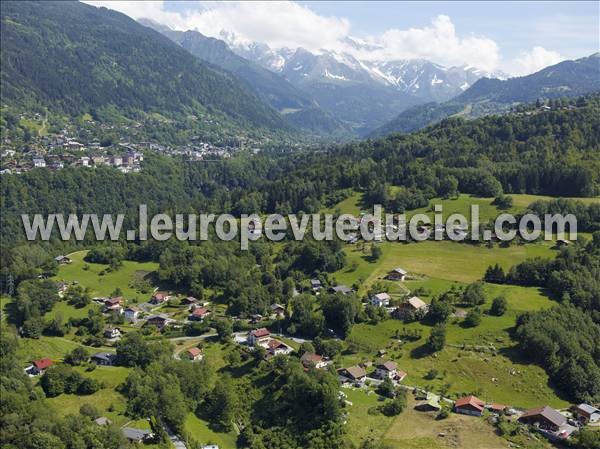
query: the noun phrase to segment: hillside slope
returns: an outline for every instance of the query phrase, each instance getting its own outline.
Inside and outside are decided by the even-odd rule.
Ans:
[[[141,25],[121,13],[76,2],[2,2],[2,68],[1,83],[3,104],[8,104],[26,110],[45,108],[60,113],[74,116],[105,108],[115,108],[124,116],[131,116],[140,111],[173,114],[191,113],[221,119],[225,118],[250,125],[274,129],[287,127],[279,114],[246,89],[235,77],[215,67],[204,64],[162,35]]]

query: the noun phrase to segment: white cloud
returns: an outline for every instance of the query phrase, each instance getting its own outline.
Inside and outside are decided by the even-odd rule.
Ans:
[[[535,46],[529,51],[524,51],[514,60],[510,69],[513,74],[521,76],[530,74],[540,70],[545,67],[555,64],[565,59],[558,52],[547,50],[540,46]]]
[[[422,58],[446,65],[467,65],[474,66],[491,72],[497,68],[499,61],[498,45],[489,38],[474,36],[459,37],[456,32],[454,25],[449,16],[439,15],[432,20],[431,26],[422,28],[411,28],[406,30],[394,29],[387,30],[379,36],[371,37],[369,41],[380,46],[381,50],[368,55],[364,55],[365,58],[390,60],[391,59],[403,59]]]
[[[370,50],[358,50],[344,43],[344,38],[350,36],[351,23],[343,17],[318,15],[307,6],[290,1],[258,2],[197,2],[182,12],[167,11],[164,1],[85,1],[96,6],[103,6],[120,11],[136,19],[148,18],[180,30],[194,29],[208,36],[219,37],[223,31],[234,35],[237,41],[266,43],[273,48],[287,47],[292,48],[302,47],[312,51],[322,49],[346,51],[361,59],[378,60],[389,60],[423,58],[444,65],[468,65],[492,72],[501,66],[516,74],[526,74],[563,59],[558,53],[537,46],[512,61],[506,61],[502,64],[499,48],[495,41],[485,36],[459,35],[450,17],[442,15],[433,18],[430,25],[421,28],[389,29],[380,34],[365,37],[361,40],[373,46]]]

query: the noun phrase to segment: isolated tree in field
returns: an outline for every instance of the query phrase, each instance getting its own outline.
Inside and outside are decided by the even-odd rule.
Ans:
[[[443,349],[445,345],[446,341],[446,330],[444,325],[438,324],[432,328],[430,335],[427,341],[427,345],[429,349],[433,352],[437,352]]]
[[[374,261],[376,261],[380,259],[383,253],[381,248],[377,245],[376,244],[372,244],[371,249],[371,259]]]
[[[436,323],[441,323],[446,322],[452,313],[454,309],[453,305],[450,301],[444,300],[434,297],[430,305],[429,312],[427,317],[431,322]]]
[[[64,359],[65,362],[71,365],[79,365],[87,360],[89,356],[88,352],[84,347],[78,346],[66,355]]]
[[[503,296],[499,296],[495,298],[494,297],[490,310],[490,314],[497,316],[501,316],[504,315],[507,309],[507,299]]]
[[[474,327],[478,326],[481,322],[482,316],[481,311],[479,308],[475,308],[471,310],[470,310],[466,317],[465,318],[464,322],[466,326],[470,327]]]
[[[483,286],[481,282],[475,282],[467,286],[463,294],[463,303],[470,306],[475,306],[480,305],[485,303],[485,295],[483,290]]]

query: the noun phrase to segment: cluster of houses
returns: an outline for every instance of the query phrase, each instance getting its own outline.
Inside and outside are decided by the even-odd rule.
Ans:
[[[350,384],[359,387],[366,385],[366,381],[370,380],[376,383],[387,379],[391,380],[394,384],[399,384],[406,378],[407,373],[399,369],[396,362],[388,360],[382,360],[375,364],[375,369],[369,377],[366,370],[370,365],[370,363],[342,368],[338,370],[338,374],[341,384]]]

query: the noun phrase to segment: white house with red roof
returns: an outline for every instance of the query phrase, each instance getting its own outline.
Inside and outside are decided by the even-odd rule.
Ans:
[[[248,346],[254,346],[262,342],[266,342],[271,338],[271,334],[269,330],[265,328],[260,328],[249,332],[247,339]]]

